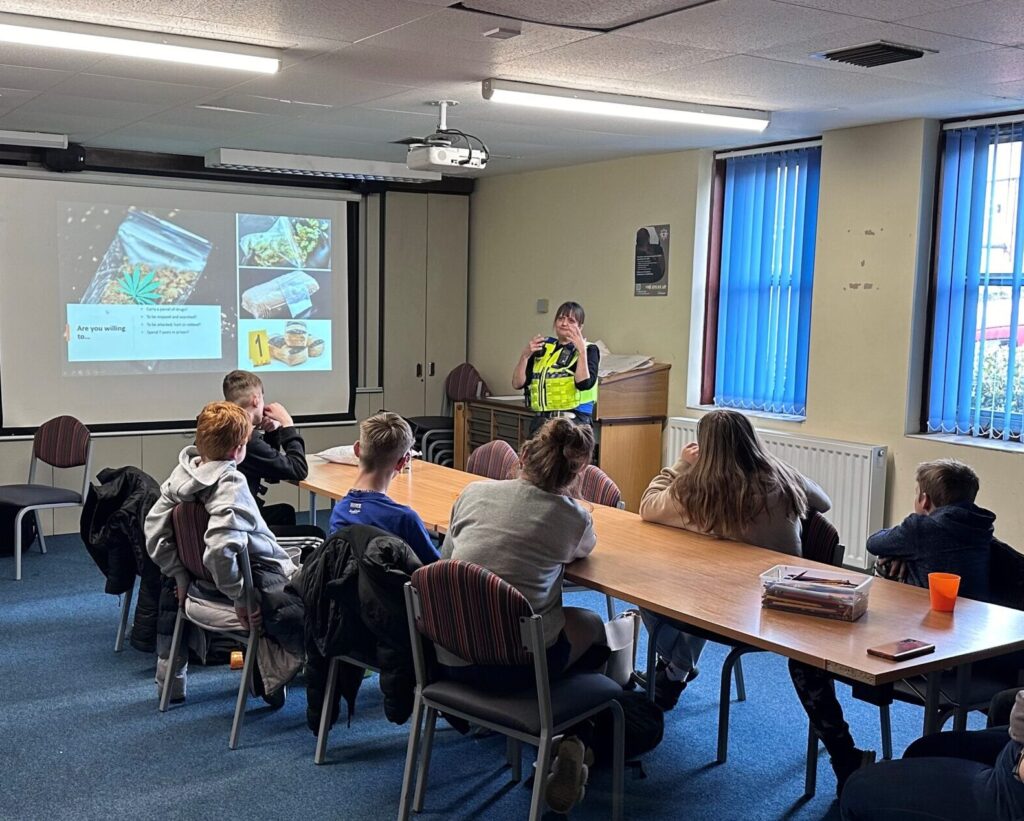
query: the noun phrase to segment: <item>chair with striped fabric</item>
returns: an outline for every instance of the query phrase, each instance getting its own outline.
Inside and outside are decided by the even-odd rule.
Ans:
[[[27,484],[0,486],[0,504],[19,509],[15,518],[14,537],[15,579],[20,581],[22,573],[22,551],[30,546],[22,544],[22,520],[30,513],[35,516],[41,553],[46,553],[45,540],[38,514],[39,510],[82,506],[86,497],[90,476],[92,443],[89,429],[73,417],[65,415],[51,419],[39,427],[34,437]],[[60,469],[84,467],[80,490],[35,483],[38,462]]]
[[[534,613],[525,597],[490,571],[470,563],[454,560],[442,560],[416,570],[405,589],[417,684],[398,817],[407,820],[411,810],[419,812],[422,808],[437,716],[441,711],[508,736],[514,780],[521,779],[520,742],[525,742],[539,748],[529,819],[539,821],[544,805],[544,787],[551,760],[551,743],[556,734],[605,709],[612,709],[614,723],[613,819],[622,818],[624,718],[617,696],[623,691],[614,681],[598,673],[576,673],[549,681],[542,618]],[[436,678],[425,662],[424,638],[472,664],[533,667],[534,686],[520,692],[496,693],[459,682]],[[417,773],[413,792],[413,772]]]
[[[440,415],[412,417],[407,419],[414,433],[415,445],[421,452],[425,460],[448,465],[452,465],[454,454],[454,404],[491,396],[491,391],[474,366],[467,362],[459,365],[450,372],[446,378]]]
[[[625,503],[622,499],[620,490],[613,480],[600,468],[595,465],[587,465],[580,473],[570,488],[569,494],[575,498],[596,504],[625,510]],[[608,620],[615,619],[615,602],[613,596],[607,595],[606,599]],[[590,592],[589,588],[565,582],[563,589],[566,592]]]
[[[580,473],[572,487],[571,495],[595,504],[623,509],[625,505],[620,490],[614,481],[600,468],[595,465],[587,465]]]
[[[520,466],[519,458],[514,449],[505,440],[495,440],[481,445],[471,453],[467,463],[467,472],[493,479],[500,480],[515,478]]]
[[[190,616],[185,605],[179,602],[159,707],[160,712],[166,712],[170,698],[171,684],[176,666],[174,662],[182,651],[182,638],[186,619],[204,630],[221,633],[238,641],[246,646],[244,663],[236,700],[235,710],[229,738],[229,748],[233,750],[237,748],[243,720],[246,701],[253,679],[253,669],[260,630],[255,626],[243,627],[240,622],[231,629],[204,623]],[[182,564],[194,580],[203,581],[213,584],[213,579],[203,562],[205,547],[205,536],[209,522],[209,515],[204,505],[198,502],[186,502],[177,504],[172,512],[172,527],[177,553]],[[238,555],[247,610],[252,614],[256,605],[248,550],[242,549]],[[224,596],[222,605],[232,607],[233,603]]]

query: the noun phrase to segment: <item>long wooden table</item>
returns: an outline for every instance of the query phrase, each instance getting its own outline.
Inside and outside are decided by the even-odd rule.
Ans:
[[[879,685],[921,674],[928,676],[924,732],[938,731],[939,677],[943,670],[957,668],[957,702],[963,705],[972,662],[1024,648],[1024,612],[960,598],[953,614],[931,611],[927,590],[878,578],[873,581],[867,613],[854,623],[762,609],[760,574],[779,563],[821,568],[828,566],[735,542],[721,540],[642,521],[636,513],[593,505],[597,547],[591,555],[566,567],[567,579],[716,634],[789,657],[869,685]],[[467,484],[488,479],[417,460],[408,473],[397,476],[388,492],[397,501],[415,508],[428,528],[440,533],[446,532],[453,502]],[[340,499],[355,480],[356,468],[337,465],[311,465],[309,477],[299,485],[310,492],[312,505],[317,494]],[[908,637],[934,643],[936,652],[903,662],[890,662],[867,654],[867,648]]]

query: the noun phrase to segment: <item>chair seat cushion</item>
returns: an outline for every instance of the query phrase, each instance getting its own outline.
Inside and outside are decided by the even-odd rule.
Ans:
[[[81,504],[82,499],[80,493],[70,489],[33,484],[0,485],[0,504],[9,505],[21,508],[34,506],[62,504]]]
[[[537,736],[541,729],[540,719],[535,689],[531,687],[526,690],[508,694],[486,692],[465,684],[453,681],[439,681],[426,686],[423,691],[424,697],[442,706],[477,716],[485,720]],[[559,725],[621,695],[623,691],[621,687],[605,675],[596,673],[581,673],[568,676],[551,682],[551,700],[554,726]]]

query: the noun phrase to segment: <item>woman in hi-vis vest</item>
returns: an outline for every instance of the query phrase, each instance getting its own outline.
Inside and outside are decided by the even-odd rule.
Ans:
[[[596,345],[588,344],[583,335],[585,312],[578,302],[564,302],[557,310],[553,326],[555,337],[534,336],[524,348],[514,370],[512,382],[515,389],[523,389],[527,404],[536,414],[530,425],[530,436],[550,417],[567,417],[581,424],[591,424],[597,397],[600,354]]]

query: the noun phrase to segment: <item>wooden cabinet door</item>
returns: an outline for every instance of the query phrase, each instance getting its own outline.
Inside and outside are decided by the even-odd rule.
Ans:
[[[425,354],[426,380],[425,389],[427,414],[436,413],[444,397],[444,380],[452,369],[466,360],[468,293],[468,237],[469,197],[453,195],[431,194],[422,199],[427,199],[426,309],[426,335]]]
[[[441,403],[425,404],[426,363],[424,355],[426,338],[426,276],[428,196],[408,193],[387,193],[384,199],[384,285],[382,297],[384,306],[383,360],[384,402],[387,409],[408,416],[438,414]]]

